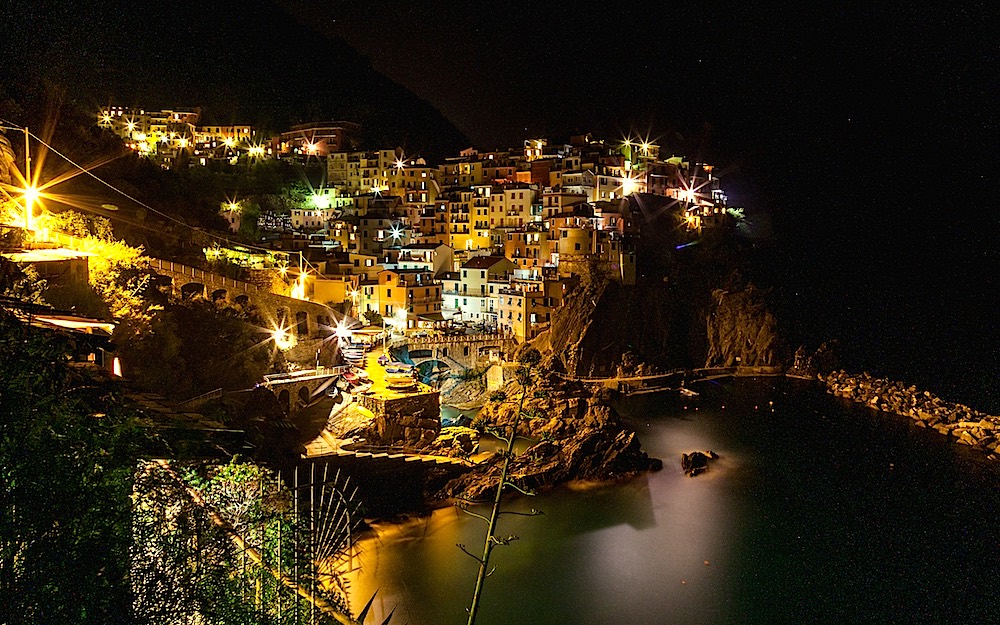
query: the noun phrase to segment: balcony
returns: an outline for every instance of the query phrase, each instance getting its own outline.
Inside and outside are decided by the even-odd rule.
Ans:
[[[436,302],[444,302],[440,296],[426,296],[417,298],[415,297],[408,297],[407,301],[408,305],[415,305],[426,304]]]

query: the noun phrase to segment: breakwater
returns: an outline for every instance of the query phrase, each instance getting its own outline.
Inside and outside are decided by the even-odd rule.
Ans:
[[[881,411],[893,413],[913,419],[917,426],[931,428],[959,443],[981,449],[991,460],[1000,460],[998,441],[1000,434],[1000,416],[989,415],[959,403],[948,402],[927,391],[920,391],[914,386],[908,386],[900,382],[872,376],[868,373],[852,374],[842,371],[835,371],[819,377],[831,394],[864,404]]]

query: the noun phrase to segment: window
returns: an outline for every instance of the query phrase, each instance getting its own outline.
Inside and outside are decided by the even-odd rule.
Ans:
[[[582,248],[581,247],[580,243],[575,243],[575,250],[578,251]]]
[[[485,279],[486,275],[486,271],[484,270],[482,271],[481,272],[481,278]]]
[[[387,288],[386,291],[386,296],[387,298],[391,298],[391,288]]]

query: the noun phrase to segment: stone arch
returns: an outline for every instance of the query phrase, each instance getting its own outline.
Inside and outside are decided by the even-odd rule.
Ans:
[[[154,287],[159,291],[168,295],[172,293],[174,289],[175,283],[173,278],[167,275],[154,273],[152,276],[151,281]]]
[[[308,314],[304,311],[299,311],[295,313],[295,332],[298,337],[307,337],[309,333],[308,318]]]
[[[304,385],[299,387],[297,394],[298,399],[300,407],[308,406],[311,398],[311,394],[307,386]]]
[[[211,300],[214,302],[224,302],[228,301],[228,291],[223,288],[212,291],[211,296]]]
[[[287,307],[276,307],[275,312],[277,327],[282,328],[288,328],[289,310]]]
[[[180,291],[182,299],[189,299],[204,298],[205,296],[206,288],[204,284],[196,282],[191,282],[182,285]]]
[[[233,302],[241,307],[241,308],[246,309],[248,308],[251,302],[249,296],[245,294],[240,294],[234,298]]]
[[[290,414],[290,392],[286,389],[282,389],[278,395],[278,402],[285,414]]]

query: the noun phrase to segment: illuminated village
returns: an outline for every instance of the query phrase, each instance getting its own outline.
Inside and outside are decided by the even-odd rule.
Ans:
[[[467,325],[507,334],[521,341],[532,339],[547,325],[567,286],[582,263],[596,262],[610,279],[634,285],[636,266],[633,242],[645,221],[634,199],[649,195],[674,200],[668,205],[680,225],[693,233],[720,225],[731,213],[712,166],[662,154],[660,146],[641,138],[607,142],[581,134],[558,146],[544,139],[526,140],[522,148],[484,153],[470,148],[437,164],[404,154],[400,148],[352,152],[362,128],[350,122],[302,124],[269,140],[259,138],[250,126],[198,126],[196,110],[149,112],[110,108],[101,112],[98,123],[120,135],[129,147],[166,165],[184,157],[194,167],[216,160],[230,163],[271,158],[326,163],[326,181],[314,189],[310,202],[283,215],[261,215],[267,237],[261,245],[290,253],[302,282],[295,287],[299,297],[330,305],[357,319],[369,312],[404,321],[407,329],[433,328],[443,323]],[[222,213],[234,233],[241,229],[241,205],[238,197],[225,200]],[[216,254],[232,254],[231,250],[212,250]]]
[[[8,291],[30,293],[2,299],[6,313],[44,333],[74,337],[70,360],[90,377],[120,383],[143,428],[154,434],[142,453],[182,462],[197,458],[209,476],[227,470],[208,468],[247,453],[269,468],[295,467],[291,483],[297,524],[300,488],[318,483],[314,473],[303,483],[297,466],[347,458],[362,463],[360,476],[379,476],[379,462],[444,467],[454,479],[480,467],[484,481],[453,487],[472,493],[507,475],[515,439],[470,418],[467,408],[502,399],[519,387],[524,405],[540,352],[527,344],[550,328],[570,295],[591,283],[634,287],[639,276],[636,244],[650,219],[668,226],[679,250],[699,243],[707,231],[733,225],[743,214],[729,206],[712,166],[662,154],[656,142],[630,138],[609,143],[582,134],[560,144],[533,138],[514,150],[483,152],[470,148],[437,164],[396,149],[355,151],[362,128],[349,122],[304,124],[265,141],[249,126],[199,126],[197,110],[144,111],[110,107],[97,114],[97,127],[122,139],[125,149],[161,168],[248,168],[271,160],[291,169],[310,165],[322,174],[301,203],[286,211],[254,214],[256,239],[246,239],[244,200],[237,194],[217,198],[220,216],[228,231],[206,232],[137,200],[54,150],[48,141],[25,128],[9,126],[0,146],[5,198],[2,230]],[[202,245],[200,258],[149,254],[115,237],[111,224],[129,213],[108,202],[97,209],[58,191],[60,182],[77,175],[88,175],[140,208]],[[658,466],[613,422],[580,432],[607,457],[591,472],[641,472]],[[350,613],[322,602],[322,589],[305,572],[320,564],[314,559],[285,583],[328,617]],[[40,179],[41,155],[65,158],[74,173],[48,180]],[[353,558],[350,510],[347,525],[336,532],[336,559]],[[557,483],[573,478],[583,455],[543,480]],[[165,459],[146,470],[180,479]],[[383,480],[364,490],[377,511]],[[418,485],[434,473],[411,475],[399,483]],[[630,379],[675,384],[676,375]],[[614,370],[605,376],[611,388],[624,389]],[[10,142],[16,137],[26,140],[19,160]],[[162,342],[175,332],[181,344],[175,349]],[[560,426],[567,441],[581,426]],[[149,517],[152,523],[170,522],[171,513]],[[312,533],[309,549],[325,548]],[[280,569],[261,567],[280,582]],[[440,405],[465,406],[445,415]],[[321,510],[309,503],[310,524]],[[479,446],[483,436],[500,446]],[[546,393],[553,407],[564,403]]]
[[[96,115],[102,138],[121,138],[120,151],[155,171],[220,172],[237,177],[269,164],[300,175],[307,189],[281,210],[264,209],[238,191],[211,198],[217,230],[198,227],[141,201],[66,157],[26,127],[6,126],[1,137],[3,318],[65,343],[55,361],[45,361],[18,347],[13,370],[70,367],[57,397],[79,388],[116,389],[112,409],[101,399],[87,408],[103,427],[137,427],[134,455],[127,458],[135,524],[109,527],[118,539],[145,546],[131,561],[134,588],[119,597],[135,611],[172,606],[179,622],[201,618],[208,591],[221,583],[237,600],[232,615],[254,610],[282,622],[365,623],[378,589],[366,581],[361,595],[347,593],[366,556],[354,543],[366,523],[430,509],[451,501],[458,512],[488,523],[482,556],[458,542],[458,555],[479,563],[468,623],[474,623],[493,550],[519,538],[496,530],[506,491],[532,496],[566,483],[620,483],[665,467],[640,447],[637,422],[616,412],[627,398],[666,393],[697,412],[701,393],[690,385],[747,378],[821,380],[830,393],[904,416],[998,459],[995,431],[1000,419],[887,380],[822,370],[827,353],[797,351],[791,364],[761,293],[741,278],[732,235],[745,225],[743,209],[731,207],[714,166],[671,154],[648,137],[603,140],[579,134],[562,143],[534,137],[507,151],[466,150],[435,162],[397,148],[361,150],[363,128],[345,120],[299,125],[267,138],[248,126],[199,125],[198,109],[154,111],[109,107]],[[117,223],[148,219],[145,230],[172,230],[180,244],[151,253],[116,236]],[[157,560],[167,552],[184,564],[202,559],[208,551],[184,538],[203,524],[214,530],[213,572],[187,579],[187,568]],[[60,183],[86,174],[120,198],[97,205],[60,192]],[[720,457],[705,448],[682,453],[680,475],[701,475]],[[59,157],[71,173],[43,179],[40,162]],[[774,400],[752,406],[754,418],[776,411]],[[520,506],[515,514],[534,517],[542,512]],[[396,605],[379,607],[389,624]],[[493,503],[488,517],[471,509]],[[160,577],[177,589],[163,592]]]

